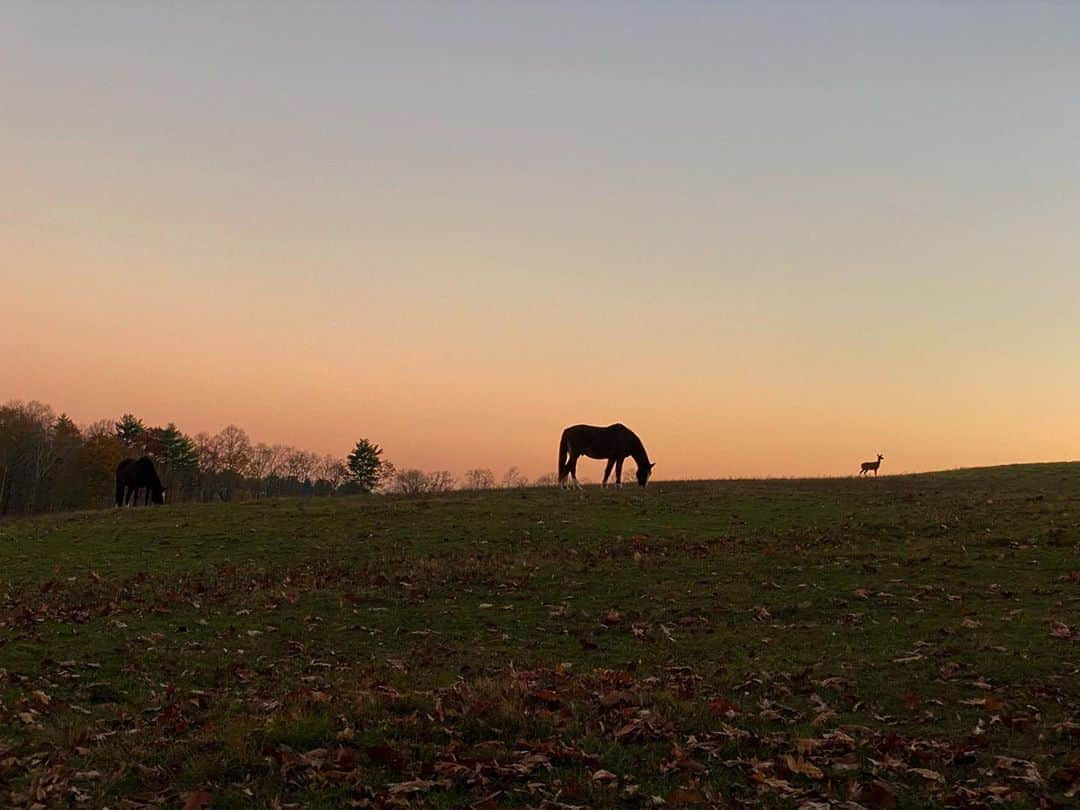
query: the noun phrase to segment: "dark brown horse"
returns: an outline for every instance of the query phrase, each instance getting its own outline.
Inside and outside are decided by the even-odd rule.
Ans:
[[[632,457],[637,465],[636,477],[640,486],[645,487],[655,464],[651,463],[639,437],[623,424],[619,423],[605,427],[578,425],[568,427],[563,431],[560,442],[558,464],[558,479],[560,486],[566,486],[568,475],[574,486],[579,486],[576,476],[577,459],[583,455],[590,458],[607,460],[603,481],[605,487],[614,466],[616,475],[616,486],[621,486],[622,465],[628,456]]]
[[[164,504],[164,489],[150,458],[146,456],[139,459],[128,458],[121,461],[116,470],[116,506],[121,507],[127,505],[129,498],[132,506],[136,506],[140,489],[145,489],[144,504]]]

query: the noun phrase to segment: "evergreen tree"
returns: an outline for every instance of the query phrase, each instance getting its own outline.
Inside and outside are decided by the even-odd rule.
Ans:
[[[377,487],[384,477],[386,463],[380,457],[384,451],[378,446],[365,439],[356,443],[355,449],[347,456],[347,466],[349,473],[349,482],[363,492],[371,492]]]
[[[134,449],[142,446],[147,430],[143,422],[132,414],[128,413],[123,415],[120,421],[115,423],[115,429],[117,438],[127,446]]]
[[[171,421],[165,428],[155,428],[151,431],[155,445],[159,448],[161,459],[171,470],[194,469],[198,466],[198,453],[193,440],[177,428]]]
[[[50,489],[49,507],[53,512],[87,505],[86,476],[81,463],[83,440],[82,432],[66,414],[61,414],[56,420],[53,429],[53,443],[52,450],[55,460],[54,466],[49,479]]]
[[[170,498],[178,501],[187,499],[193,493],[197,479],[199,454],[193,440],[178,429],[171,421],[165,428],[156,427],[149,430],[146,435],[148,452],[162,466],[161,473],[166,489],[170,491]]]
[[[57,419],[53,429],[57,438],[64,437],[73,440],[81,440],[82,436],[80,431],[73,421],[63,412]]]

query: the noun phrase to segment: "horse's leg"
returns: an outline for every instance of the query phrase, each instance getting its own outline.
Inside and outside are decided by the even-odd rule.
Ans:
[[[568,465],[574,488],[580,488],[580,484],[577,479],[576,474],[576,467],[579,456],[576,454],[572,454]]]
[[[622,483],[621,479],[623,464],[625,459],[620,457],[616,462],[615,467],[616,487],[621,489]]]
[[[615,464],[615,459],[609,459],[606,466],[602,482],[602,486],[606,487],[608,482],[609,477],[613,468]]]

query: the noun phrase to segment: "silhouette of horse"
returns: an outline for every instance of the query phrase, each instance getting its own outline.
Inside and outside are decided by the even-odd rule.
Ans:
[[[164,489],[150,458],[145,456],[138,459],[127,458],[121,461],[116,470],[116,506],[121,507],[127,505],[130,498],[131,506],[137,506],[139,489],[145,489],[144,505],[148,505],[151,501],[155,504],[164,504]]]
[[[620,422],[606,427],[579,425],[568,427],[563,431],[560,442],[558,464],[558,480],[560,486],[567,486],[567,475],[572,479],[574,486],[579,486],[576,476],[577,459],[583,455],[590,458],[607,460],[603,481],[605,487],[614,466],[616,475],[616,486],[621,486],[622,465],[627,456],[633,457],[637,465],[636,475],[639,486],[646,486],[654,464],[650,462],[644,446],[638,436]]]
[[[877,456],[877,460],[873,462],[865,462],[861,463],[860,476],[866,475],[868,472],[873,471],[876,477],[882,460],[885,458],[880,452]]]

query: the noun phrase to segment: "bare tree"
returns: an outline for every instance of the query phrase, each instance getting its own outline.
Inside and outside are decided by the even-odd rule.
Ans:
[[[82,428],[83,436],[88,439],[92,439],[109,436],[114,436],[114,424],[111,420],[103,419],[88,424]]]
[[[405,495],[417,495],[427,493],[429,485],[428,477],[422,470],[411,468],[396,471],[394,478],[394,490]]]
[[[398,473],[396,466],[392,462],[382,459],[380,467],[380,475],[379,480],[373,492],[383,493],[383,494],[397,491],[396,481]]]
[[[557,477],[555,473],[547,473],[540,476],[532,482],[532,486],[537,487],[549,487],[557,485]]]
[[[214,437],[214,442],[222,469],[237,473],[241,475],[247,471],[250,465],[252,448],[250,440],[247,434],[243,429],[230,424]]]
[[[0,409],[0,514],[20,512],[27,513],[47,507],[45,483],[54,460],[52,448],[56,418],[51,408],[39,402],[12,401]]]
[[[215,473],[221,470],[221,466],[217,447],[213,437],[208,433],[204,431],[197,433],[194,437],[194,441],[199,457],[201,471],[211,473]]]
[[[496,482],[495,475],[490,469],[482,468],[478,468],[469,470],[465,473],[462,488],[468,490],[487,490],[495,488]]]
[[[314,471],[320,459],[313,453],[293,448],[289,448],[285,456],[283,467],[283,471],[286,476],[300,482],[311,480],[314,476]]]
[[[433,472],[428,475],[428,491],[433,493],[446,492],[453,490],[456,482],[455,476],[446,470]]]
[[[170,421],[164,427],[145,424],[129,413],[118,421],[104,419],[81,428],[63,413],[58,418],[50,407],[38,402],[13,401],[0,406],[0,515],[50,511],[112,504],[116,469],[121,459],[142,453],[149,454],[169,488],[170,499],[228,500],[275,495],[305,496],[334,494],[351,485],[353,476],[343,457],[318,454],[283,445],[253,444],[245,430],[230,424],[214,435],[203,432],[191,438]],[[382,491],[439,492],[454,488],[455,477],[445,470],[431,473],[407,469],[399,478],[390,462],[380,460],[378,486]]]
[[[229,425],[213,437],[204,432],[197,434],[194,440],[199,459],[202,497],[207,500],[215,495],[224,501],[232,500],[235,493],[244,486],[244,476],[250,470],[252,451],[250,440],[245,431],[234,425]]]
[[[256,497],[261,497],[264,493],[265,481],[272,473],[275,460],[274,448],[264,443],[259,443],[252,448],[249,459],[249,464],[246,471],[247,475],[254,479],[256,486]]]
[[[515,466],[511,466],[504,474],[501,483],[501,488],[520,488],[528,485],[528,478]]]
[[[338,488],[348,479],[349,471],[344,460],[329,454],[322,457],[319,461],[316,470],[316,476],[319,481],[326,482],[333,491]]]

